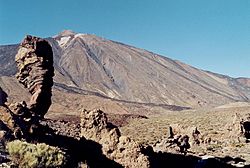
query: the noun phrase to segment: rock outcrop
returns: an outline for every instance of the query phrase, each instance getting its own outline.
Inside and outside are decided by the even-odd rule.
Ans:
[[[37,116],[42,117],[46,114],[51,104],[52,89],[53,83],[54,70],[53,65],[53,54],[52,49],[50,45],[46,40],[36,37],[30,36],[26,36],[24,40],[21,42],[20,47],[16,56],[15,59],[18,69],[16,76],[19,82],[23,84],[25,88],[27,88],[32,95],[29,104],[28,102],[28,107],[33,114]]]
[[[237,113],[235,113],[232,117],[232,122],[230,122],[226,125],[225,126],[227,138],[230,142],[235,143],[241,143],[248,142],[248,141],[250,138],[250,114],[244,115]]]
[[[87,140],[91,140],[101,144],[102,146],[102,151],[105,156],[117,162],[127,168],[137,168],[139,167],[144,168],[149,167],[149,162],[148,157],[142,154],[142,147],[138,144],[126,136],[122,136],[119,129],[115,126],[109,123],[108,123],[107,119],[106,114],[99,110],[95,110],[91,111],[83,110],[81,113],[81,136],[87,139]]]
[[[198,127],[182,127],[178,124],[173,124],[170,126],[166,136],[163,137],[162,140],[161,140],[154,145],[154,151],[157,152],[162,151],[160,152],[165,152],[180,153],[185,154],[187,153],[192,144],[193,146],[198,145],[201,143],[205,143],[204,137],[202,137],[200,131],[196,128]]]
[[[18,69],[19,70],[16,76],[19,82],[23,84],[25,88],[27,88],[32,95],[28,104],[24,101],[13,103],[6,103],[7,99],[7,95],[0,87],[0,112],[1,130],[8,132],[15,138],[31,138],[30,134],[31,135],[38,131],[40,127],[39,120],[44,117],[48,110],[51,104],[51,98],[52,94],[51,91],[53,84],[54,69],[53,66],[53,54],[52,49],[50,45],[46,40],[36,37],[30,36],[26,36],[20,45],[18,52],[16,56],[16,61]]]
[[[247,141],[250,139],[250,112],[249,114],[245,116],[241,116],[241,119],[240,117],[236,112],[235,116],[236,120],[235,118],[233,124],[234,128],[233,131],[237,133],[238,137],[243,136],[245,137]]]

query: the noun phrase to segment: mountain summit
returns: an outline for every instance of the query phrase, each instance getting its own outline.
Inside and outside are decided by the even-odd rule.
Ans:
[[[250,95],[249,79],[235,79],[228,76],[218,74],[198,69],[181,62],[141,49],[135,47],[105,39],[94,35],[76,33],[66,30],[59,34],[48,39],[53,48],[54,56],[54,64],[56,72],[55,81],[56,88],[61,88],[64,92],[77,93],[78,95],[93,95],[111,100],[120,102],[146,104],[151,105],[173,105],[190,107],[211,106],[216,106],[232,102],[243,101],[249,101]],[[11,45],[7,46],[0,46],[0,76],[10,76],[15,74],[15,68],[13,71],[14,59],[15,53],[17,49],[17,45]],[[3,78],[0,82],[3,86]]]
[[[64,30],[57,35],[54,37],[59,36],[68,36],[78,34],[76,33],[71,30]]]

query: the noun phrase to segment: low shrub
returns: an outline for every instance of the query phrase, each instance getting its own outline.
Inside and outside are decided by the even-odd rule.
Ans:
[[[65,152],[59,149],[61,148],[54,147],[47,145],[44,143],[33,144],[25,142],[18,140],[14,140],[16,141],[8,142],[7,145],[7,150],[9,153],[12,160],[13,161],[20,167],[34,168],[51,167],[63,167],[66,163],[66,157]]]

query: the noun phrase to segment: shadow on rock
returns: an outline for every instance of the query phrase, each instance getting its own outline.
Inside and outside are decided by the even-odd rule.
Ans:
[[[44,143],[54,146],[61,147],[59,148],[64,149],[69,157],[69,159],[68,163],[66,167],[78,167],[79,162],[80,163],[84,163],[90,167],[97,168],[122,168],[122,166],[118,163],[114,161],[109,159],[104,155],[103,154],[101,149],[102,147],[101,145],[93,141],[89,140],[87,140],[83,138],[79,140],[72,137],[65,136],[61,135],[57,135],[49,136],[51,135],[46,135],[39,139],[38,141]]]
[[[1,89],[1,86],[0,89],[0,106],[4,105],[5,103],[6,101],[7,103],[7,98],[8,96],[6,92]]]

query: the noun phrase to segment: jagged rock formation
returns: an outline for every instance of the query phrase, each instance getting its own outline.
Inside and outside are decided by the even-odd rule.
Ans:
[[[149,167],[149,161],[147,157],[142,152],[142,147],[138,144],[129,138],[121,135],[120,130],[115,126],[107,122],[107,118],[105,114],[100,110],[95,110],[91,111],[83,110],[81,113],[81,136],[88,140],[92,140],[101,144],[103,153],[105,155],[110,159],[114,160],[122,165],[127,168],[137,168],[139,167],[144,168]]]
[[[248,142],[248,141],[250,138],[250,114],[244,115],[243,115],[239,113],[235,113],[231,122],[229,122],[226,126],[225,124],[226,133],[228,141],[229,141],[233,143],[243,143]]]
[[[234,116],[234,118],[232,124],[228,126],[228,130],[230,133],[231,138],[233,137],[238,139],[238,141],[243,141],[243,142],[247,140],[248,141],[247,139],[250,139],[250,113],[244,116],[241,115],[237,113]]]
[[[51,89],[53,85],[54,68],[53,67],[53,54],[52,49],[50,45],[46,40],[36,37],[26,36],[24,40],[21,42],[20,47],[17,54],[15,58],[17,64],[18,70],[16,77],[20,83],[22,83],[29,91],[32,95],[28,107],[36,116],[43,117],[47,112],[51,104],[51,95],[52,97]]]
[[[28,134],[30,127],[31,129],[31,124],[23,119],[24,118],[20,118],[19,116],[12,112],[8,106],[4,105],[2,106],[0,106],[0,131],[2,135],[1,136],[0,141],[4,140],[10,140],[14,138],[19,138],[17,139],[29,137],[28,136]]]
[[[54,68],[53,67],[53,54],[52,49],[48,42],[38,37],[26,36],[20,45],[18,52],[16,56],[16,61],[18,69],[19,70],[16,76],[19,82],[23,84],[29,91],[32,95],[30,101],[27,106],[25,101],[13,103],[5,103],[7,100],[7,95],[0,87],[0,112],[1,130],[9,132],[16,138],[25,138],[30,137],[31,134],[35,134],[35,132],[39,132],[37,129],[41,126],[39,123],[39,119],[43,117],[47,112],[51,104],[51,97],[52,95],[51,90],[53,83]]]
[[[173,125],[169,126],[169,130],[167,133],[166,137],[164,136],[161,141],[157,142],[154,146],[154,151],[159,152],[159,151],[164,152],[179,152],[185,154],[186,154],[191,145],[198,145],[201,143],[205,143],[205,140],[203,140],[207,137],[202,136],[200,132],[197,128],[198,127],[190,127],[186,128],[182,127],[178,124],[171,124]]]

